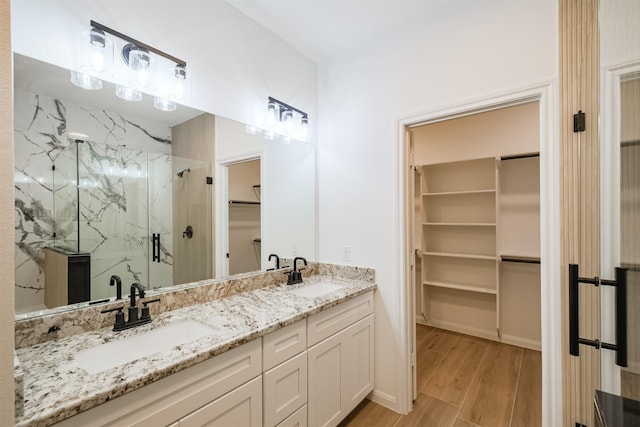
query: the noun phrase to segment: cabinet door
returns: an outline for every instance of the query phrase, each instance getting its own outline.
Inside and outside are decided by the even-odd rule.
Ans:
[[[180,427],[193,427],[212,426],[227,427],[231,426],[238,427],[260,427],[262,424],[262,377],[260,376],[231,392],[223,396],[180,420]]]
[[[264,425],[267,427],[273,427],[282,421],[307,402],[307,353],[305,352],[293,358],[264,373],[263,380]]]
[[[345,389],[343,392],[345,415],[353,410],[373,389],[374,382],[373,359],[373,316],[371,315],[343,331],[345,336],[343,337],[345,349],[344,377],[343,386]]]
[[[342,386],[342,375],[345,349],[342,333],[338,333],[317,344],[308,350],[308,417],[309,425],[316,426],[336,425],[346,414],[343,407]]]
[[[373,315],[370,315],[356,323],[321,342],[308,350],[309,389],[308,396],[309,425],[316,426],[335,426],[352,410],[360,403],[373,388]]]

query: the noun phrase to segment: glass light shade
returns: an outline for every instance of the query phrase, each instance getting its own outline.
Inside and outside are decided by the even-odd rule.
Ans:
[[[301,120],[299,130],[300,139],[304,140],[308,140],[309,133],[308,118],[306,117],[302,117]]]
[[[261,129],[257,127],[250,125],[246,125],[245,128],[245,132],[248,134],[252,135],[256,135],[261,133]]]
[[[104,76],[111,75],[113,67],[113,42],[106,35],[103,31],[93,28],[89,31],[84,31],[81,39],[80,62],[80,70],[88,74]]]
[[[283,113],[283,117],[282,119],[284,122],[284,131],[286,135],[290,137],[293,134],[294,130],[294,126],[293,113],[291,110],[287,110]]]
[[[159,110],[164,111],[175,111],[177,107],[175,102],[172,101],[166,98],[156,97],[154,97],[154,107]]]
[[[91,90],[100,90],[102,87],[102,81],[98,78],[82,72],[76,71],[71,71],[71,76],[70,81],[75,85],[84,89]]]
[[[128,43],[123,49],[123,55],[124,55],[129,68],[133,74],[131,81],[132,86],[142,88],[151,88],[153,85],[153,80],[155,72],[154,61],[152,56],[147,50]]]
[[[269,130],[273,130],[275,126],[278,121],[278,109],[275,102],[269,101],[267,108],[266,116],[265,120],[266,124],[266,128]]]
[[[127,101],[137,102],[142,100],[142,92],[139,91],[130,87],[117,85],[115,93],[118,97]]]
[[[170,98],[177,100],[182,100],[188,98],[190,95],[190,80],[189,76],[185,67],[181,65],[176,65],[170,69],[171,77],[171,91]]]

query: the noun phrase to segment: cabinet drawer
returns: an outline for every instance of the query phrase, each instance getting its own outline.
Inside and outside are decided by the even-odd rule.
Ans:
[[[307,427],[307,406],[306,404],[301,408],[299,409],[293,414],[280,423],[277,427]]]
[[[261,370],[261,340],[258,339],[226,352],[222,354],[138,389],[63,421],[60,425],[67,426],[83,426],[87,425],[153,427],[169,424],[198,409],[260,374]]]
[[[197,427],[208,426],[213,427],[217,426],[222,427],[260,427],[262,424],[261,408],[262,410],[262,387],[261,378],[259,377],[223,396],[180,420],[180,427]]]
[[[309,347],[336,333],[368,315],[373,313],[373,292],[369,292],[365,294],[345,302],[313,315],[308,318],[307,339],[307,343]]]
[[[302,351],[306,350],[306,319],[303,320],[268,334],[263,337],[263,371],[266,371],[289,359]]]
[[[264,425],[267,427],[273,427],[282,421],[307,402],[307,353],[305,352],[264,373],[263,378],[264,416]]]

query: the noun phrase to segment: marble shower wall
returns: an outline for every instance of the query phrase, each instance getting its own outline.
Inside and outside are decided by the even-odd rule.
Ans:
[[[149,287],[149,233],[166,233],[161,250],[161,263],[153,263],[154,277],[171,278],[172,242],[171,192],[162,190],[171,187],[172,172],[171,163],[170,127],[21,91],[14,91],[15,199],[16,313],[44,308],[44,247],[55,244],[77,250],[76,144],[67,140],[67,131],[88,134],[90,142],[78,144],[78,155],[80,206],[80,250],[92,252],[92,298],[100,298],[115,294],[113,288],[105,287],[111,274],[119,274],[126,285],[136,280]],[[153,184],[147,193],[147,181]]]

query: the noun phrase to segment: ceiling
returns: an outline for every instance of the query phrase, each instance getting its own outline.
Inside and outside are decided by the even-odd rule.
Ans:
[[[368,43],[383,38],[386,34],[401,28],[405,24],[429,13],[439,1],[435,0],[227,0],[227,2],[278,36],[314,61],[320,62],[342,55]]]

